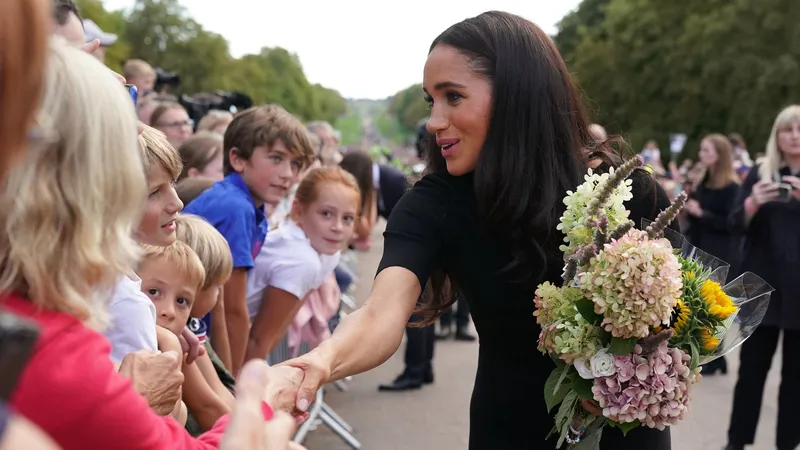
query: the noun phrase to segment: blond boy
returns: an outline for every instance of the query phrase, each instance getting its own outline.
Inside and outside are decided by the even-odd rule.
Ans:
[[[123,68],[123,75],[129,84],[132,84],[136,86],[140,94],[143,95],[154,89],[157,76],[156,71],[146,62],[140,59],[131,59],[126,62]]]
[[[156,322],[160,332],[166,331],[172,335],[166,337],[159,333],[159,350],[164,351],[175,351],[181,354],[182,350],[177,339],[182,333],[188,320],[198,292],[205,282],[205,270],[197,255],[189,246],[179,241],[175,241],[171,245],[164,247],[144,245],[144,256],[136,270],[141,278],[141,290],[150,300],[156,311]],[[187,408],[185,402],[179,400],[170,414],[182,424],[186,424]],[[184,378],[184,386],[188,382]]]
[[[188,214],[180,214],[177,219],[178,227],[177,238],[195,251],[205,269],[205,282],[198,292],[191,310],[189,328],[197,334],[201,342],[205,342],[206,332],[205,323],[200,319],[213,310],[217,314],[224,315],[223,303],[219,300],[222,294],[222,287],[228,280],[232,271],[232,258],[229,246],[224,237],[211,225],[201,217]],[[224,382],[219,374],[219,370],[225,371],[225,367],[216,367],[211,357],[212,350],[206,344],[207,354],[199,356],[194,365],[184,365],[185,382],[183,392],[183,398],[196,424],[203,430],[210,428],[221,416],[229,412],[234,403],[234,398],[228,387],[233,387],[233,379],[226,373]],[[220,356],[221,365],[230,364],[230,354]],[[221,334],[227,330],[220,330]]]
[[[173,187],[174,181],[181,172],[182,165],[176,150],[170,146],[162,132],[146,126],[139,136],[139,145],[142,153],[147,180],[148,196],[140,223],[134,233],[134,238],[141,244],[164,247],[171,245],[175,240],[176,218],[183,205]],[[117,364],[129,353],[146,349],[155,351],[159,348],[156,333],[156,313],[155,308],[149,298],[141,292],[141,280],[132,268],[130,272],[118,282],[109,307],[111,323],[104,333],[112,347],[111,359]],[[134,209],[138,205],[130,205]]]

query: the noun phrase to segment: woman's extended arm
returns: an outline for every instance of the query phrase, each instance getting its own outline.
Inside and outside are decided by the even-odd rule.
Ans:
[[[438,262],[443,261],[447,246],[447,224],[448,210],[453,203],[448,182],[437,176],[432,175],[423,179],[401,198],[393,210],[384,235],[384,253],[370,293],[364,305],[357,311],[344,318],[332,336],[312,352],[285,364],[305,370],[304,379],[298,395],[297,408],[304,412],[314,398],[316,391],[323,383],[372,369],[387,360],[398,348],[406,326],[431,271]]]
[[[286,364],[304,369],[305,375],[299,394],[297,407],[302,411],[306,410],[315,397],[316,390],[323,384],[372,369],[386,361],[397,349],[401,343],[405,327],[421,293],[421,287],[417,276],[407,269],[400,267],[389,267],[382,271],[375,279],[371,293],[363,307],[343,319],[331,337],[310,353]]]

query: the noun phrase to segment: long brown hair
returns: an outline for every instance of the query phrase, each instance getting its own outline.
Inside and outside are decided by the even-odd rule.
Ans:
[[[374,201],[374,192],[375,190],[373,176],[373,162],[371,158],[367,153],[360,151],[352,151],[345,154],[341,162],[339,163],[340,167],[350,173],[357,181],[361,194],[360,214],[366,214],[368,210],[367,205],[369,201]]]
[[[715,133],[704,137],[703,141],[708,140],[713,146],[717,154],[717,160],[713,169],[709,168],[706,169],[705,183],[709,188],[720,189],[725,187],[732,183],[739,184],[739,179],[736,174],[733,164],[733,149],[730,141],[724,135]]]
[[[6,168],[27,146],[28,131],[33,123],[40,104],[47,51],[51,1],[47,0],[3,0],[0,4],[0,109],[3,113],[0,123],[0,180],[4,176]]]
[[[183,162],[183,169],[178,178],[179,181],[188,177],[189,170],[193,168],[201,172],[213,161],[223,153],[223,137],[216,133],[209,131],[199,131],[189,138],[179,147],[178,151]]]
[[[590,126],[577,89],[558,50],[546,33],[526,19],[507,13],[491,11],[453,25],[432,41],[431,51],[438,45],[449,45],[468,58],[476,73],[491,83],[493,105],[485,142],[474,173],[474,188],[481,220],[480,227],[504,239],[503,246],[509,249],[511,260],[503,271],[519,283],[531,287],[555,267],[563,265],[563,256],[559,249],[560,239],[555,235],[557,222],[564,210],[563,199],[567,191],[576,187],[582,180],[590,156],[612,165],[617,162],[608,149],[608,142],[597,143],[590,134]],[[455,302],[459,287],[442,266],[431,271],[421,304],[415,312],[422,320],[414,325],[428,325]],[[444,170],[445,162],[434,139],[428,139],[428,172]]]

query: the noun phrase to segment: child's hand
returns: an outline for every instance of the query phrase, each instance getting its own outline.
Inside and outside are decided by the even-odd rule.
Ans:
[[[186,354],[186,363],[191,364],[200,356],[205,355],[205,348],[200,343],[196,335],[186,326],[183,330],[182,334],[178,337],[182,351],[182,352]]]

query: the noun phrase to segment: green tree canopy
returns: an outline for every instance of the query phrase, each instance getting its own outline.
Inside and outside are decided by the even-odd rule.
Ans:
[[[82,15],[95,21],[104,31],[118,34],[121,39],[107,50],[106,62],[112,70],[120,71],[125,60],[139,57],[154,66],[181,75],[181,91],[190,94],[220,90],[239,91],[248,94],[256,104],[277,103],[304,120],[325,120],[332,123],[341,115],[347,113],[347,103],[337,91],[308,81],[297,56],[280,47],[264,48],[257,54],[235,58],[231,56],[228,43],[224,37],[209,31],[190,17],[187,11],[175,0],[137,0],[131,12],[107,11],[100,0],[76,0]]]
[[[398,92],[391,98],[388,109],[388,112],[394,116],[399,122],[403,129],[409,132],[414,132],[420,121],[429,115],[428,105],[424,102],[424,96],[421,84],[415,84],[405,89]]]
[[[666,149],[668,134],[674,132],[687,133],[690,139],[684,152],[686,156],[694,156],[702,136],[713,132],[738,132],[743,135],[752,153],[762,151],[776,114],[786,105],[800,102],[800,30],[796,25],[796,18],[800,16],[800,3],[795,0],[677,0],[670,2],[654,0],[584,0],[577,10],[564,18],[554,39],[583,90],[594,119],[614,132],[623,132],[635,148],[641,148],[646,140],[654,138]]]

